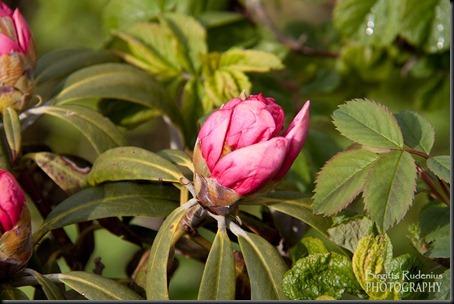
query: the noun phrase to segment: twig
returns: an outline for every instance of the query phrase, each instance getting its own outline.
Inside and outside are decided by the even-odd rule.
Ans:
[[[306,34],[302,33],[298,39],[285,36],[276,26],[265,9],[263,5],[260,0],[246,0],[246,9],[252,12],[257,16],[258,20],[268,28],[274,35],[276,39],[293,52],[300,53],[304,55],[316,57],[321,57],[336,58],[340,55],[338,53],[329,51],[316,49],[306,46],[305,44],[308,38]]]

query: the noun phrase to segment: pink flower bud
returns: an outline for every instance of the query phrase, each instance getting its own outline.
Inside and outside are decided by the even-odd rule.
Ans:
[[[24,267],[30,258],[32,253],[31,232],[31,222],[30,213],[26,203],[25,196],[21,188],[11,173],[0,169],[0,279],[7,277]]]
[[[0,112],[5,108],[9,106],[21,111],[26,101],[31,92],[33,84],[32,79],[32,72],[36,62],[36,52],[30,31],[26,21],[17,9],[13,12],[7,5],[0,1],[0,97]]]
[[[243,196],[252,194],[262,189],[272,181],[279,181],[287,173],[303,146],[309,129],[309,100],[304,106],[284,133],[279,135],[283,129],[284,117],[284,110],[271,98],[266,98],[261,94],[250,96],[246,99],[234,98],[209,116],[200,130],[194,152],[194,163],[196,171],[194,182],[198,198],[202,204],[210,206],[231,206]],[[227,201],[223,199],[218,202],[216,197],[207,198],[207,191],[205,186],[211,184],[218,185],[236,193],[236,195],[230,195],[232,201]]]

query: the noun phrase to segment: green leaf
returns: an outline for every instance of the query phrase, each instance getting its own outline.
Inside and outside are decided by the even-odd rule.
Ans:
[[[177,189],[171,186],[156,184],[137,184],[130,182],[116,182],[118,183],[105,184],[83,190],[71,196],[55,207],[45,220],[33,237],[35,243],[39,241],[48,231],[76,223],[103,218],[121,216],[135,216],[164,217],[174,210],[178,206],[179,196]]]
[[[145,180],[171,182],[178,183],[183,176],[180,170],[174,164],[162,157],[150,151],[140,148],[139,147],[120,147],[109,150],[98,156],[94,163],[91,171],[88,176],[89,183],[93,185],[108,181],[135,180]]]
[[[221,54],[219,61],[219,69],[223,69],[236,71],[247,72],[267,72],[273,69],[281,69],[284,67],[280,59],[275,55],[271,53],[257,50],[248,50],[233,48]]]
[[[212,76],[207,78],[203,83],[205,91],[204,100],[204,104],[213,104],[216,106],[220,106],[227,101],[231,99],[239,96],[244,91],[247,95],[250,93],[251,85],[249,79],[243,72],[232,70],[216,70]]]
[[[373,224],[371,220],[366,217],[362,217],[360,218],[355,218],[339,224],[329,229],[328,228],[329,237],[332,241],[342,247],[347,249],[352,252],[355,252],[359,240],[364,237],[368,235]]]
[[[447,0],[428,0],[421,2],[417,0],[405,0],[403,2],[404,6],[402,12],[402,17],[400,26],[401,30],[400,34],[412,44],[423,49],[427,52],[432,53],[444,51],[448,50],[450,46],[450,5]]]
[[[236,280],[234,259],[232,246],[226,231],[220,229],[217,233],[212,246],[205,266],[200,285],[198,296],[198,300],[235,300],[235,284]]]
[[[140,296],[130,289],[123,285],[113,280],[94,274],[81,271],[74,271],[66,273],[56,274],[56,278],[63,283],[76,291],[83,296],[90,300],[144,300]]]
[[[352,294],[361,294],[361,288],[355,278],[352,268],[351,261],[346,257],[335,252],[327,252],[325,253],[315,253],[303,258],[299,259],[296,263],[285,275],[283,281],[283,285],[284,291],[288,298],[295,300],[314,300],[322,296],[329,296],[339,300],[344,292]]]
[[[398,124],[392,113],[384,106],[371,100],[363,99],[354,99],[340,106],[333,114],[333,121],[337,129],[346,137],[362,145],[382,149],[388,149],[403,148],[403,138]]]
[[[381,283],[383,278],[386,282],[390,281],[385,277],[390,271],[392,259],[392,245],[389,239],[386,235],[376,235],[371,234],[359,240],[355,253],[354,253],[352,260],[352,267],[356,278],[360,285],[370,297],[371,300],[398,300],[399,296],[396,291],[392,292],[390,288],[374,288],[375,285]]]
[[[21,128],[21,124],[17,113],[14,109],[10,107],[4,108],[2,113],[3,119],[3,127],[6,137],[6,141],[8,144],[12,157],[13,163],[17,158],[21,150],[22,139]]]
[[[372,152],[365,150],[349,150],[337,154],[328,161],[318,173],[316,182],[313,206],[316,213],[321,213],[327,215],[332,215],[347,207],[362,190],[372,164],[378,159],[378,155]]]
[[[36,68],[34,71],[35,80],[38,86],[42,85],[46,82],[52,80],[59,80],[77,70],[87,66],[116,60],[112,54],[106,51],[87,49],[59,49],[45,54],[39,58]]]
[[[452,270],[448,269],[441,273],[439,278],[435,279],[434,282],[438,283],[440,287],[439,290],[435,291],[430,299],[435,300],[444,300],[448,301],[451,300],[450,291],[451,293],[451,281],[450,277],[451,275],[451,271]]]
[[[377,225],[381,229],[385,231],[403,218],[410,207],[414,198],[414,194],[416,187],[416,165],[414,160],[408,152],[402,151],[394,151],[382,155],[370,172],[365,184],[363,194],[366,209],[370,215],[370,217]]]
[[[429,205],[421,211],[419,225],[421,234],[424,242],[428,248],[424,255],[434,258],[449,258],[451,253],[450,246],[450,208],[445,206]]]
[[[109,149],[119,146],[123,146],[127,144],[127,140],[123,133],[113,125],[111,121],[101,115],[97,112],[87,107],[76,105],[60,105],[56,106],[44,106],[28,110],[34,114],[47,114],[55,117],[69,124],[79,131],[88,141],[92,146],[97,154],[100,154]]]
[[[3,284],[1,285],[0,286],[0,300],[30,300],[26,294],[23,291],[8,284]]]
[[[402,111],[395,115],[396,118],[403,135],[404,143],[413,149],[429,154],[432,148],[433,144],[435,140],[435,132],[433,127],[431,123],[426,119],[415,111],[406,111]]]
[[[302,221],[309,225],[324,235],[327,236],[326,230],[333,224],[329,218],[320,216],[314,214],[311,207],[312,201],[307,195],[297,192],[275,191],[264,196],[252,203],[262,204],[274,210],[284,213]],[[248,203],[246,200],[244,203]]]
[[[355,39],[355,41],[378,46],[386,46],[392,43],[398,34],[400,22],[400,13],[402,9],[402,1],[388,0],[338,0],[333,13],[333,20],[334,24],[339,31],[347,37]]]
[[[184,228],[179,223],[186,213],[187,209],[192,206],[189,202],[174,210],[166,219],[160,228],[151,248],[147,266],[146,283],[145,292],[146,290],[147,300],[169,300],[167,270],[168,266],[169,254],[180,235],[184,234]]]
[[[286,299],[282,289],[282,281],[285,273],[288,269],[287,266],[278,252],[273,246],[261,237],[252,233],[245,232],[242,234],[238,235],[239,244],[244,257],[251,286],[251,300],[282,300]]]
[[[160,156],[175,164],[176,165],[185,167],[191,170],[192,171],[194,171],[194,166],[192,160],[189,156],[188,154],[181,150],[173,149],[165,149],[158,152],[156,153]]]
[[[422,263],[413,255],[407,253],[392,259],[389,269],[389,281],[395,283],[389,285],[391,290],[399,293],[400,298],[407,298],[411,296],[414,292],[409,288],[401,288],[407,284],[419,285],[419,287],[425,289],[421,284],[422,279],[411,279],[413,278],[417,278],[422,271]]]
[[[434,173],[441,179],[446,182],[450,184],[450,173],[451,163],[450,156],[446,155],[441,155],[443,156],[438,156],[432,157],[427,160],[427,165],[430,170]]]
[[[327,253],[329,252],[322,240],[318,238],[312,237],[304,237],[301,241],[301,242],[305,247],[306,248],[309,255],[314,254],[323,253]]]
[[[151,75],[128,64],[114,63],[105,63],[87,67],[72,74],[66,79],[63,90],[58,95],[55,100],[57,104],[67,103],[89,98],[102,98],[117,99],[133,103],[149,109],[155,109],[160,113],[168,115],[171,120],[181,127],[181,116],[175,104],[171,102],[170,98],[162,85],[157,82]]]
[[[206,32],[203,26],[194,18],[188,15],[173,13],[167,13],[160,16],[159,19],[162,26],[172,32],[178,39],[176,58],[181,66],[189,73],[194,74],[199,70],[201,65],[199,57],[207,53]]]
[[[71,195],[83,189],[87,184],[87,175],[90,169],[91,168],[79,168],[76,164],[66,157],[48,152],[39,152],[37,153],[31,153],[24,155],[24,159],[28,158],[33,160],[62,190]]]
[[[55,285],[55,283],[43,275],[35,271],[30,272],[32,275],[41,286],[47,298],[47,300],[65,300],[65,298],[62,294],[61,290]]]

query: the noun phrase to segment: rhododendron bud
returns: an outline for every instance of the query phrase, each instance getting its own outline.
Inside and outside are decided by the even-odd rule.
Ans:
[[[0,169],[0,279],[5,278],[16,272],[25,266],[32,254],[31,233],[31,219],[29,210],[26,204],[25,196],[21,188],[11,173]]]
[[[13,12],[7,5],[0,1],[0,113],[7,107],[12,107],[18,111],[22,110],[30,98],[33,84],[32,74],[36,61],[36,52],[30,31],[26,21],[17,9]]]
[[[200,130],[194,150],[194,164],[195,168],[194,181],[197,198],[200,203],[215,213],[220,214],[229,213],[230,207],[243,197],[249,196],[282,179],[288,171],[301,150],[304,144],[309,128],[309,100],[304,106],[284,133],[280,135],[283,128],[284,118],[284,110],[271,98],[266,98],[260,94],[250,96],[246,99],[234,98],[209,116]]]

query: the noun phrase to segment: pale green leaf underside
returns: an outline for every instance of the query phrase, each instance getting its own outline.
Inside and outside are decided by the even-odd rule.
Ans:
[[[280,255],[274,247],[260,236],[250,233],[246,233],[246,236],[239,235],[238,237],[240,246],[244,257],[251,285],[251,300],[282,300],[286,299],[282,289],[282,280],[286,271],[288,270],[287,266]]]
[[[34,235],[34,243],[38,242],[48,231],[66,226],[75,223],[102,218],[121,216],[136,216],[163,217],[167,215],[178,206],[179,196],[178,190],[171,186],[163,185],[137,184],[130,182],[120,182],[116,183],[101,185],[83,190],[69,197],[54,208]]]
[[[333,114],[333,121],[337,129],[346,137],[362,145],[377,148],[384,149],[403,148],[403,139],[401,131],[395,118],[391,112],[385,107],[373,101],[365,99],[355,99],[342,104]]]
[[[413,200],[416,187],[416,166],[414,160],[408,152],[402,151],[394,151],[382,155],[370,172],[368,178],[365,183],[363,195],[365,203],[365,207],[371,218],[379,227],[385,231],[403,218],[411,205]]]
[[[372,164],[378,159],[378,155],[372,152],[365,150],[349,150],[337,154],[326,163],[317,176],[313,206],[316,213],[321,213],[327,215],[331,215],[335,214],[350,204],[357,195],[363,190],[363,186]]]
[[[140,296],[130,289],[123,285],[117,282],[102,276],[90,273],[79,271],[74,271],[67,273],[62,273],[57,275],[57,279],[90,300],[144,300]]]
[[[439,178],[448,183],[450,183],[450,173],[451,163],[450,156],[444,155],[440,156],[436,156],[428,159],[427,161],[427,165],[429,169],[439,177]]]
[[[218,230],[207,260],[202,277],[198,296],[198,300],[235,300],[235,285],[236,279],[235,268],[232,245],[225,230]]]
[[[173,182],[179,182],[183,175],[179,169],[174,164],[157,154],[141,148],[132,147],[120,147],[109,150],[99,156],[95,161],[87,180],[93,185],[108,181],[133,180],[143,180]]]
[[[355,252],[358,242],[362,238],[368,235],[373,224],[371,220],[366,217],[356,218],[328,229],[329,237],[333,242],[342,247],[347,249],[352,252]]]

